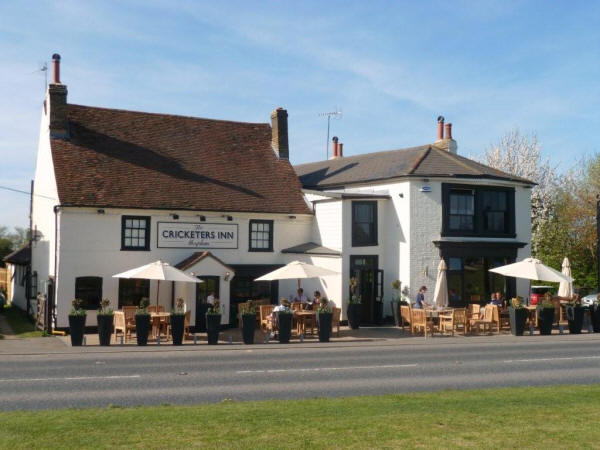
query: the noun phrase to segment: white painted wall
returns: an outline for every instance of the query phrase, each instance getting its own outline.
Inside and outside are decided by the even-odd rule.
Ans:
[[[6,267],[11,285],[10,291],[12,296],[7,300],[22,310],[26,310],[26,289],[25,285],[21,285],[21,282],[26,270],[26,266],[19,266],[7,262]]]
[[[98,214],[96,209],[76,208],[63,208],[59,214],[61,221],[59,248],[59,270],[60,282],[57,293],[57,327],[66,327],[71,303],[75,293],[75,278],[81,276],[103,276],[103,296],[110,299],[115,309],[118,304],[118,279],[112,278],[114,274],[161,259],[172,264],[176,264],[200,249],[168,249],[156,247],[157,221],[175,222],[167,212],[150,210],[127,210],[105,209],[105,214]],[[206,223],[238,224],[238,249],[208,249],[218,258],[228,264],[284,264],[287,257],[280,250],[310,241],[312,237],[312,226],[313,216],[307,215],[303,216],[299,215],[294,220],[283,214],[263,214],[231,213],[234,219],[231,223],[216,213],[201,212],[172,211],[179,214],[179,222],[199,222],[197,215],[206,215]],[[121,251],[121,215],[136,215],[151,216],[151,251]],[[274,220],[274,252],[248,252],[249,220],[253,218]],[[161,283],[159,303],[170,309],[172,293],[171,287]],[[150,300],[155,303],[156,293],[156,282],[150,282]],[[95,326],[95,312],[89,311],[87,324]],[[223,290],[220,297],[224,302],[224,307],[228,308],[229,297]]]
[[[342,243],[344,223],[342,219],[342,199],[329,199],[314,203],[315,218],[314,223],[314,234],[315,242],[332,249],[342,251]],[[352,226],[346,222],[347,226]]]
[[[47,281],[49,276],[54,275],[55,221],[53,209],[59,202],[52,156],[50,147],[49,120],[49,106],[46,111],[42,108],[41,120],[35,171],[32,210],[32,228],[39,237],[32,243],[32,272],[37,272],[38,285],[36,291],[47,295]],[[51,103],[46,95],[46,106]],[[37,302],[32,302],[32,307],[35,308]]]

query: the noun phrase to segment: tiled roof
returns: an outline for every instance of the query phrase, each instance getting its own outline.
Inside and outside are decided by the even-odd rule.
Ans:
[[[517,177],[431,145],[410,148],[357,155],[298,165],[294,167],[305,189],[341,186],[348,184],[377,181],[400,177],[445,177],[468,178],[485,178],[514,181],[533,185],[531,181]]]
[[[30,248],[28,243],[20,248],[10,253],[3,258],[3,261],[9,263],[19,265],[25,265],[29,264],[31,257],[31,253]]]
[[[69,139],[50,139],[60,202],[63,206],[78,206],[252,212],[311,214],[303,198],[301,186],[289,161],[277,157],[271,147],[271,129],[268,124],[242,123],[72,105],[68,105]]]
[[[230,266],[226,264],[220,259],[214,255],[209,251],[205,251],[201,252],[195,252],[191,255],[174,266],[178,269],[184,271],[193,266],[197,263],[208,257],[213,259],[226,268],[234,272],[234,271]]]
[[[326,247],[322,246],[313,242],[308,242],[299,245],[281,250],[282,253],[309,254],[322,255],[340,256],[342,252]]]

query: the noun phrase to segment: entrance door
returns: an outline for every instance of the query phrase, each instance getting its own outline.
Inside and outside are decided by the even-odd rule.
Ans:
[[[199,276],[197,277],[204,282],[200,283],[196,283],[196,306],[195,321],[196,327],[199,327],[199,331],[204,331],[205,327],[205,314],[207,310],[207,297],[213,292],[215,292],[215,297],[220,299],[219,290],[220,280],[218,276]]]
[[[356,277],[357,283],[357,291],[361,297],[362,301],[362,315],[361,324],[373,324],[375,321],[375,305],[378,294],[378,279],[381,280],[379,284],[381,284],[383,276],[383,271],[378,271],[378,256],[374,255],[368,255],[362,256],[354,255],[350,257],[350,276]]]

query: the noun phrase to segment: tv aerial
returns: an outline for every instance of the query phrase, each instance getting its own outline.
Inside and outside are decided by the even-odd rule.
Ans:
[[[48,79],[48,69],[47,62],[41,62],[43,63],[39,63],[40,68],[32,72],[30,72],[31,74],[43,72],[45,77],[44,91],[47,88],[48,84],[47,77]]]
[[[328,112],[320,113],[319,116],[323,117],[327,117],[327,128],[326,151],[326,159],[328,159],[329,144],[330,128],[330,124],[331,118],[338,119],[338,120],[342,118],[342,113],[341,108],[336,107],[334,112]]]

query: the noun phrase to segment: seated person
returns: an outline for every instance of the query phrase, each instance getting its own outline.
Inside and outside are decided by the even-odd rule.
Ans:
[[[413,308],[416,309],[423,309],[427,306],[431,305],[425,301],[425,297],[424,296],[427,291],[427,290],[426,286],[421,286],[416,297],[416,299]]]
[[[294,297],[293,296],[292,302],[299,302],[305,304],[309,302],[308,296],[304,295],[304,292],[302,288],[298,288],[297,293]]]
[[[495,292],[497,293],[492,293],[492,297],[489,303],[490,304],[496,306],[502,307],[503,306],[503,302],[501,293],[499,292]]]

